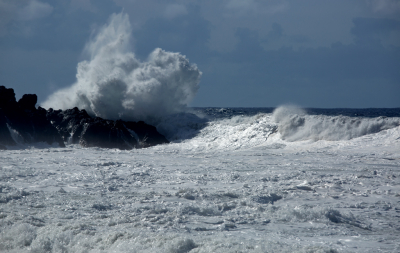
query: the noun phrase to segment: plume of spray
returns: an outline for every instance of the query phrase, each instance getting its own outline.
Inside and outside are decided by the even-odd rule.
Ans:
[[[155,49],[148,57],[147,61],[143,62],[139,61],[130,49],[131,39],[131,27],[127,13],[112,14],[107,25],[102,27],[96,35],[86,44],[84,52],[90,56],[89,60],[80,62],[77,67],[76,83],[69,87],[58,91],[48,97],[48,99],[41,105],[46,108],[65,109],[76,107],[84,109],[90,114],[107,119],[142,120],[154,123],[157,119],[166,115],[180,112],[184,110],[197,92],[201,74],[196,65],[190,64],[187,58],[179,53],[167,52],[159,48]]]

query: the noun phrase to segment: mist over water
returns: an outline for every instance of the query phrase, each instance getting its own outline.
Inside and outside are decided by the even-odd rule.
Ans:
[[[53,94],[41,105],[46,108],[65,109],[76,107],[87,110],[89,114],[108,119],[143,120],[152,122],[159,117],[183,111],[195,95],[199,87],[201,72],[195,64],[190,64],[187,58],[179,53],[167,52],[159,48],[155,49],[148,57],[147,61],[142,62],[136,58],[130,47],[132,38],[130,21],[127,14],[121,13],[111,15],[109,22],[99,30],[97,34],[85,46],[84,53],[90,56],[89,60],[80,62],[77,67],[77,81],[69,87],[58,91]]]

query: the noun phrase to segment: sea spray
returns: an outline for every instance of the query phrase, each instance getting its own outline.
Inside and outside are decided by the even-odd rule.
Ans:
[[[90,114],[107,119],[144,120],[150,123],[156,122],[159,117],[183,111],[195,95],[199,87],[201,73],[197,66],[189,63],[186,57],[178,53],[168,52],[158,48],[151,53],[146,61],[142,62],[136,58],[130,47],[132,38],[128,14],[121,13],[111,15],[109,23],[102,27],[96,35],[85,46],[84,53],[90,56],[89,60],[80,62],[77,67],[77,81],[72,86],[58,91],[53,94],[41,105],[46,108],[65,109],[76,107],[84,109]]]

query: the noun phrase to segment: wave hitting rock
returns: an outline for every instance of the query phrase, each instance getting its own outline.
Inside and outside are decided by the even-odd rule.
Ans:
[[[127,149],[147,147],[165,143],[169,143],[167,139],[157,131],[155,127],[147,124],[142,121],[137,122],[118,120],[106,120],[99,117],[93,118],[84,110],[79,110],[77,107],[63,111],[61,110],[54,110],[50,108],[47,113],[47,117],[57,129],[65,142],[71,144],[76,144],[78,143],[85,147],[117,148],[127,150]]]
[[[79,144],[85,147],[93,147],[127,149],[147,147],[165,143],[169,143],[167,139],[157,131],[155,127],[147,124],[142,121],[136,122],[118,120],[116,121],[103,119],[99,117],[92,118],[85,110],[80,110],[76,108],[64,110],[54,110],[51,108],[47,110],[41,107],[36,108],[37,96],[34,94],[26,94],[16,103],[15,94],[13,89],[0,86],[0,149],[7,149],[7,146],[11,146],[31,144],[42,142],[52,145],[55,144],[61,147],[65,147],[64,143],[73,144]]]

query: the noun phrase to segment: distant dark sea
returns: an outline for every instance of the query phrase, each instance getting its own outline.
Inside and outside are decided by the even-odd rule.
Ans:
[[[330,109],[322,108],[302,108],[310,115],[316,115],[337,116],[341,115],[351,117],[366,117],[370,118],[379,117],[400,117],[400,108],[367,108],[363,109],[343,108],[334,108]],[[192,107],[193,110],[204,114],[211,118],[227,118],[240,115],[249,116],[255,115],[259,113],[271,113],[276,109],[271,107],[267,108],[263,108],[259,107],[253,108],[244,108],[236,107],[238,108],[222,107]]]

